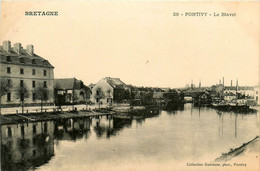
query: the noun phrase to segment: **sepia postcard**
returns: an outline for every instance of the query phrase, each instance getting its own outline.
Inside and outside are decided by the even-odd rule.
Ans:
[[[259,69],[260,37],[260,1],[170,1],[148,0],[132,1],[78,0],[1,0],[0,5],[0,99],[1,146],[1,171],[31,170],[48,171],[183,171],[217,170],[234,171],[260,171],[259,113],[260,99]]]

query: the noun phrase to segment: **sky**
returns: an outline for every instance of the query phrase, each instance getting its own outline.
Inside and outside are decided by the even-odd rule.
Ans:
[[[197,87],[200,80],[203,87],[219,83],[219,80],[225,77],[225,84],[229,86],[232,79],[234,84],[237,77],[240,85],[258,85],[259,81],[259,14],[259,2],[214,2],[144,2],[68,1],[1,1],[0,44],[5,40],[10,40],[12,44],[20,42],[24,48],[29,44],[33,44],[35,53],[45,58],[55,67],[54,72],[55,78],[69,78],[74,77],[81,80],[87,85],[91,83],[97,83],[101,78],[108,77],[120,78],[124,83],[139,86],[168,87],[183,87],[192,81]],[[205,12],[212,13],[225,12],[236,13],[236,17],[173,17],[172,12]],[[25,16],[25,11],[58,11],[59,16]]]

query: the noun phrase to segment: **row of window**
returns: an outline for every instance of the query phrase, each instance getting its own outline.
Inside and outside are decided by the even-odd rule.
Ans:
[[[35,88],[36,86],[36,82],[34,79],[32,82],[32,87]],[[20,80],[20,87],[23,87],[24,85],[24,81],[22,80]],[[47,88],[47,81],[44,81],[43,83],[43,87],[46,88]],[[7,81],[10,82],[10,80]]]
[[[11,127],[7,127],[7,135],[8,137],[12,137],[12,128]],[[25,134],[25,132],[24,125],[21,125],[20,129],[21,127],[21,135],[24,136]],[[36,130],[37,126],[38,125],[33,125],[33,129],[32,133],[35,134],[37,133],[37,128]],[[47,133],[47,122],[45,122],[43,126],[44,126],[44,133]]]
[[[7,62],[12,62],[11,57],[9,56],[7,56],[6,59]],[[25,63],[24,58],[18,58],[20,59],[20,63],[23,64]],[[36,60],[34,59],[33,58],[31,62],[33,63],[31,64],[36,64]],[[47,65],[47,62],[45,61],[44,60],[42,64],[44,65]]]
[[[12,100],[11,96],[12,98],[12,94],[11,93],[7,93],[7,102],[9,102]],[[36,99],[36,93],[33,93],[32,96],[32,100],[35,101]]]
[[[7,67],[7,73],[10,74],[11,74],[11,67]],[[20,74],[24,74],[24,69],[22,68],[20,68]],[[36,75],[36,70],[34,69],[32,69],[32,75]],[[47,76],[47,71],[45,70],[43,70],[43,76]]]
[[[10,92],[8,93],[7,94],[7,100],[9,103],[12,99],[10,98],[12,97]],[[20,87],[24,87],[24,80],[20,80]],[[35,101],[36,99],[36,95],[34,92],[32,95],[32,100]],[[32,83],[32,87],[35,88],[36,86],[36,81],[33,80]],[[47,81],[44,81],[43,83],[43,87],[46,88],[47,88]],[[9,78],[8,83],[9,88],[10,87],[11,81]]]

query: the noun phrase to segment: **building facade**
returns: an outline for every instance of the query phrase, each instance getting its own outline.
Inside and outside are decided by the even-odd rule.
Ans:
[[[11,47],[11,41],[4,41],[2,46],[0,46],[0,75],[1,81],[6,80],[10,88],[8,92],[3,97],[2,95],[1,101],[2,107],[6,107],[19,106],[21,105],[21,99],[17,93],[19,87],[25,87],[28,91],[28,97],[24,98],[24,102],[25,106],[33,106],[38,105],[42,102],[37,99],[36,95],[34,91],[39,84],[41,84],[48,89],[48,100],[44,101],[44,105],[52,105],[54,101],[53,98],[54,73],[54,68],[49,62],[49,61],[41,57],[34,53],[34,45],[27,45],[25,50],[20,43],[15,43],[13,47]]]
[[[81,80],[77,80],[76,78],[64,78],[62,79],[55,79],[54,82],[54,88],[55,104],[57,105],[76,104],[85,104],[89,102],[90,100],[91,91],[89,87],[85,85],[84,84]]]
[[[106,78],[101,79],[92,89],[91,102],[96,104],[99,103],[104,104],[108,104],[110,105],[115,102],[120,103],[122,103],[124,99],[125,100],[130,98],[130,88],[123,82],[118,78],[104,77]]]

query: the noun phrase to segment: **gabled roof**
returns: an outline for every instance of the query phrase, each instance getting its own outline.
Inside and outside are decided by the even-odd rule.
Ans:
[[[124,88],[128,88],[128,86],[118,78],[105,77],[104,79],[106,80],[108,84],[112,86],[114,88],[119,88],[117,87]]]
[[[54,79],[54,86],[56,89],[65,90],[70,90],[74,89],[74,84],[76,83],[76,79],[74,78],[64,78],[62,79]]]
[[[33,54],[32,56],[28,54],[26,50],[22,48],[21,47],[21,52],[18,54],[11,46],[10,51],[11,52],[6,52],[3,48],[3,46],[0,46],[0,62],[3,63],[13,64],[26,65],[34,66],[45,67],[54,68],[49,62],[49,61],[41,57],[34,53]],[[22,58],[24,63],[20,63],[20,58]],[[7,57],[11,58],[10,59],[10,61],[7,61]]]
[[[70,90],[77,89],[77,90],[81,89],[85,89],[87,91],[91,91],[89,87],[85,85],[84,84],[81,80],[77,80],[76,78],[62,78],[60,79],[54,79],[54,88],[60,90]]]

